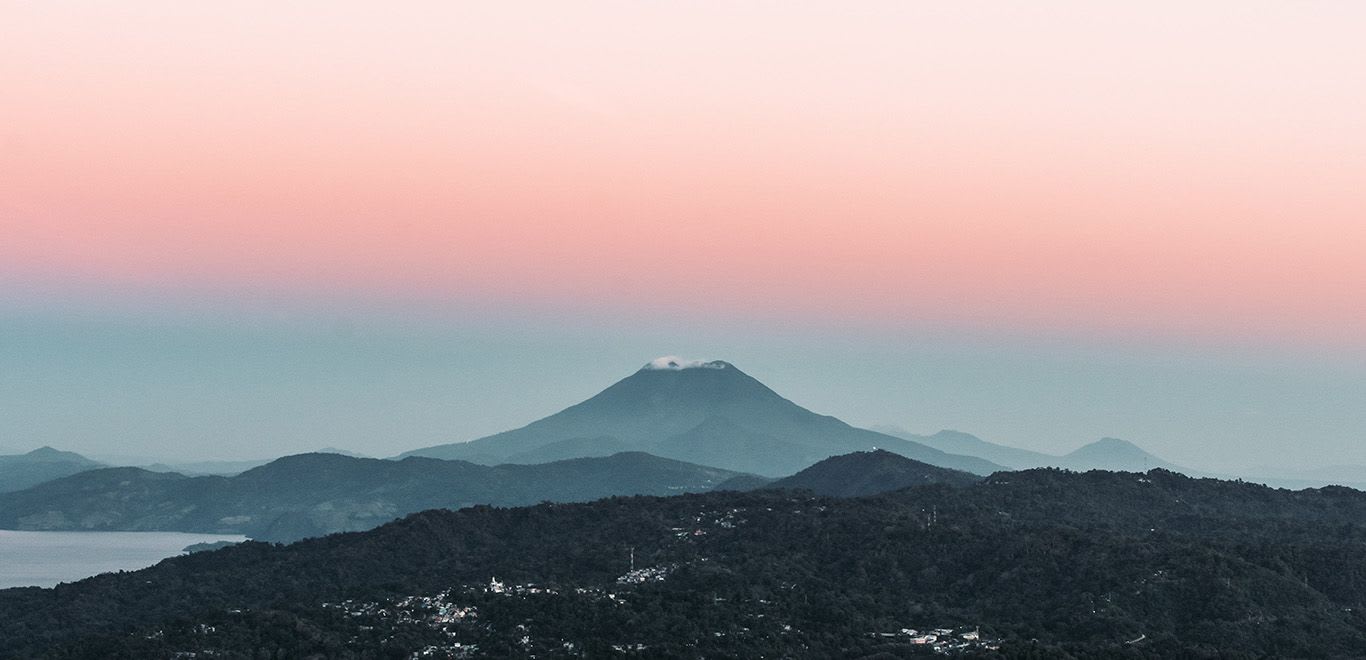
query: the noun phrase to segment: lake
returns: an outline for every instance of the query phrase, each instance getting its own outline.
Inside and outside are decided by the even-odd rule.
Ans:
[[[23,586],[51,587],[61,582],[70,582],[106,572],[146,568],[166,558],[183,554],[184,547],[198,543],[246,540],[243,536],[197,534],[166,532],[61,532],[0,530],[0,588]]]

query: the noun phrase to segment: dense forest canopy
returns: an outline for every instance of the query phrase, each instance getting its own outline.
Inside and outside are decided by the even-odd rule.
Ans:
[[[423,512],[368,532],[340,534],[284,546],[253,543],[168,560],[143,571],[101,576],[49,590],[16,589],[0,592],[0,645],[10,657],[166,657],[178,652],[216,652],[221,657],[404,657],[427,649],[437,657],[535,655],[546,657],[632,653],[652,657],[742,656],[855,657],[884,653],[906,655],[925,650],[908,631],[946,630],[945,639],[979,634],[981,642],[955,642],[962,654],[1145,656],[1351,656],[1366,648],[1366,494],[1343,487],[1291,492],[1243,483],[1191,478],[1157,469],[1146,474],[1035,470],[999,474],[970,487],[922,486],[873,497],[838,499],[789,491],[721,492],[671,497],[613,498],[590,503]]]

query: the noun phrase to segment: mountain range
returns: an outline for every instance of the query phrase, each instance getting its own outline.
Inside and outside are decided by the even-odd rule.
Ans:
[[[766,487],[804,489],[827,495],[863,495],[927,483],[961,484],[994,472],[1042,467],[1139,472],[1155,468],[1197,474],[1165,461],[1128,442],[1107,437],[1060,456],[1006,446],[953,430],[918,436],[898,428],[861,429],[794,404],[729,363],[660,358],[581,403],[517,429],[476,440],[413,450],[394,462],[323,453],[267,461],[221,461],[102,470],[106,465],[77,454],[45,447],[22,455],[0,456],[0,529],[104,529],[224,532],[281,539],[368,528],[415,510],[481,503],[509,505],[548,500],[571,501],[611,495],[654,494],[712,489],[749,490]],[[1253,479],[1273,485],[1300,488],[1352,481],[1324,473],[1293,479]],[[594,473],[592,484],[568,483],[569,464]]]
[[[1003,469],[1002,465],[982,458],[951,453],[918,442],[852,426],[834,417],[817,414],[786,399],[731,364],[723,361],[697,362],[662,357],[587,400],[525,426],[468,442],[439,445],[407,452],[403,455],[465,460],[482,464],[533,463],[572,457],[600,456],[630,450],[726,469],[772,477],[789,475],[828,457],[849,452],[882,449],[935,466],[985,475]]]
[[[87,470],[22,491],[0,494],[0,528],[54,531],[172,531],[247,535],[257,539],[286,540],[368,529],[415,511],[437,508],[456,509],[478,504],[510,506],[546,501],[569,502],[624,495],[666,495],[714,490],[788,489],[842,497],[871,495],[927,484],[969,485],[982,479],[970,473],[933,466],[881,449],[831,457],[779,480],[696,465],[639,452],[624,452],[605,457],[576,458],[535,465],[505,464],[494,466],[422,457],[382,460],[321,453],[288,456],[235,476],[189,476],[130,467]]]
[[[547,501],[583,501],[618,495],[666,495],[710,490],[738,473],[632,452],[603,457],[572,459],[543,464],[484,466],[467,462],[414,457],[397,460],[368,459],[321,453],[288,456],[232,477],[179,475],[129,467],[97,469],[54,480],[23,491],[0,494],[0,529],[166,531],[241,534],[259,539],[288,540],[343,531],[363,530],[420,510],[439,508],[456,509],[478,504],[512,506]]]
[[[1190,474],[1194,472],[1163,460],[1130,442],[1114,438],[1104,438],[1085,445],[1067,454],[1059,456],[992,443],[970,434],[958,431],[946,430],[928,436],[914,434],[893,426],[878,426],[877,430],[890,435],[929,446],[945,452],[978,457],[1016,470],[1043,467],[1054,467],[1077,471],[1100,470],[1135,472],[1145,472],[1150,469],[1159,468]]]

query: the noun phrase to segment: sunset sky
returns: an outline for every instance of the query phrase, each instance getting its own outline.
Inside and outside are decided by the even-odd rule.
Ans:
[[[1107,434],[1127,438],[1179,464],[1366,463],[1366,4],[1358,2],[693,2],[73,2],[0,0],[0,449],[25,450],[43,444],[100,454],[246,458],[334,445],[378,455],[515,427],[587,396],[660,354],[728,359],[799,403],[857,424],[894,423],[922,433],[949,426],[1013,445],[1060,452]]]

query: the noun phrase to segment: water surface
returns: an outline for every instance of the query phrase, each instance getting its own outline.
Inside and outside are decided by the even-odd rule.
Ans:
[[[244,536],[196,534],[169,532],[65,532],[0,530],[0,588],[23,586],[51,587],[61,582],[71,582],[102,573],[121,570],[135,570],[153,565],[165,558],[183,554],[184,547],[197,543],[246,540]]]

